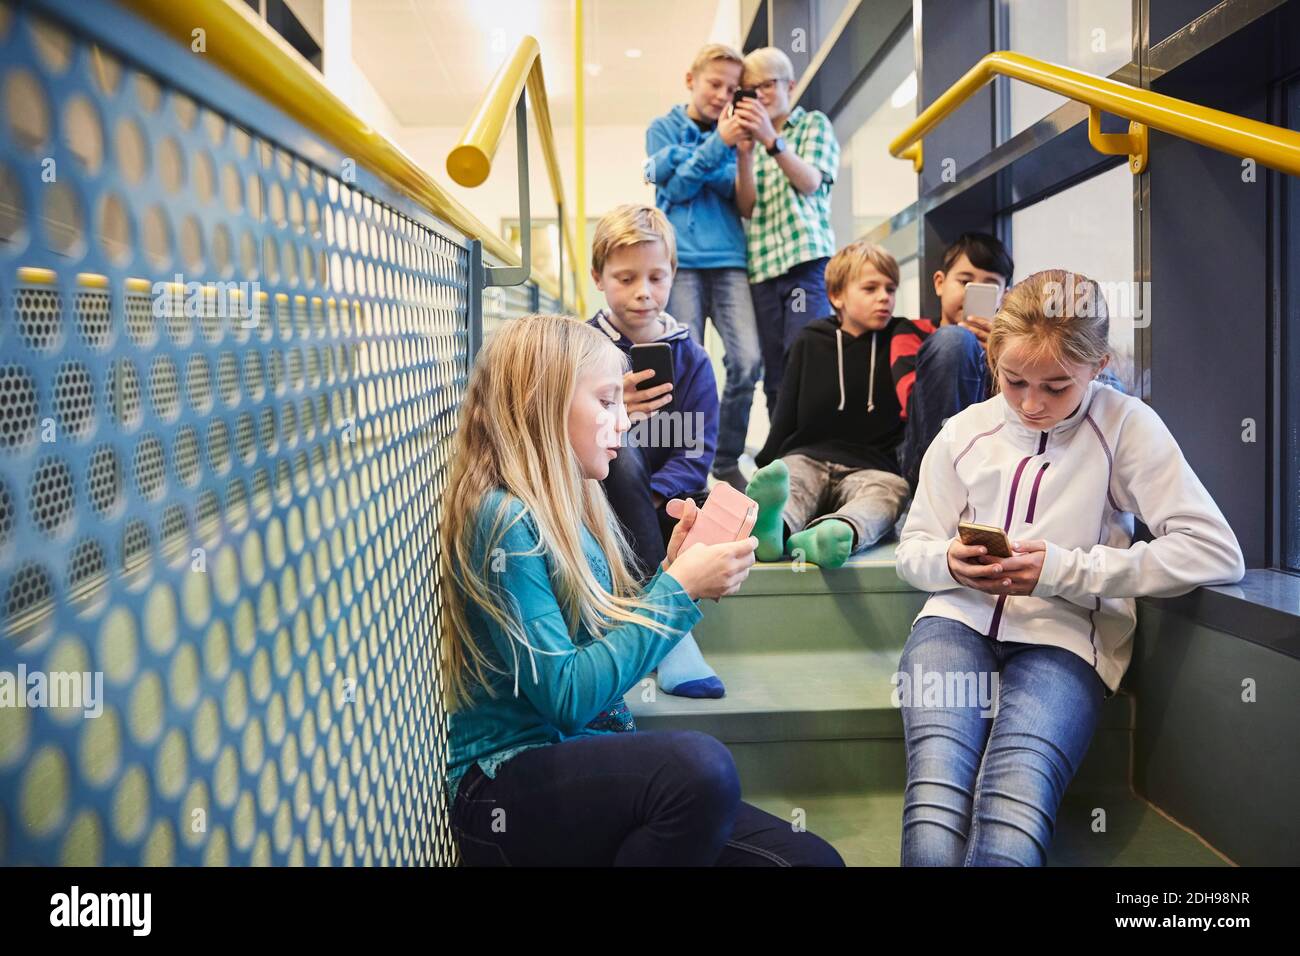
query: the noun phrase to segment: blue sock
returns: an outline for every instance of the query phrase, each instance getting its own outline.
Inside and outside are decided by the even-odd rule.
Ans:
[[[726,694],[724,685],[704,659],[692,634],[688,633],[658,665],[657,679],[658,685],[665,693],[692,698],[721,698]]]

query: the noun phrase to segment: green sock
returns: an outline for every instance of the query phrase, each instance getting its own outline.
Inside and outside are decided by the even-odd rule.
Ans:
[[[784,555],[784,533],[783,512],[789,493],[789,472],[784,462],[779,459],[755,472],[747,487],[746,494],[759,504],[759,514],[752,533],[759,541],[755,554],[758,561],[777,561]]]
[[[804,559],[821,568],[837,568],[843,565],[851,554],[854,536],[853,528],[845,521],[832,518],[792,535],[788,542],[789,551],[793,554],[802,549]]]

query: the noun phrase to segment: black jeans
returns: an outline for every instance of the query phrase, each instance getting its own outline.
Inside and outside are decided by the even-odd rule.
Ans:
[[[582,736],[519,753],[498,767],[496,778],[488,778],[475,763],[464,776],[451,810],[451,825],[465,866],[844,866],[839,853],[821,838],[740,800],[740,785],[730,751],[715,738],[697,731],[649,731]]]

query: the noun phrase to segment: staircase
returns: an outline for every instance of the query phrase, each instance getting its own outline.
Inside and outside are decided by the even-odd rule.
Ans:
[[[832,842],[849,865],[898,865],[905,766],[901,712],[891,704],[892,681],[911,622],[926,598],[896,577],[892,541],[853,558],[844,568],[826,571],[810,566],[797,573],[789,562],[756,565],[741,592],[707,608],[695,635],[703,652],[728,688],[722,700],[689,700],[659,692],[650,679],[626,696],[640,730],[694,729],[709,733],[728,745],[738,766],[745,800],[790,821],[801,810],[805,827]],[[1122,692],[1106,704],[1089,753],[1062,804],[1050,860],[1051,865],[1225,865],[1226,860],[1132,792],[1128,784],[1134,709],[1132,698]],[[1105,811],[1105,832],[1092,832],[1097,808]]]

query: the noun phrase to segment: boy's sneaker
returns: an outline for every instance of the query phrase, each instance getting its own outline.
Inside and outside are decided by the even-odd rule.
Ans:
[[[714,471],[713,476],[717,481],[728,483],[744,494],[748,485],[748,481],[741,470],[738,465],[729,469],[721,471]]]

